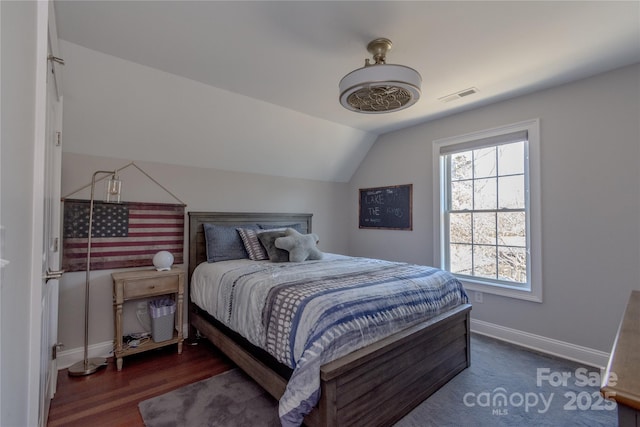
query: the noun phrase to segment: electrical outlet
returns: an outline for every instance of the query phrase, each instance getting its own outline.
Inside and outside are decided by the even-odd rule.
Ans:
[[[483,296],[482,292],[477,292],[476,290],[475,295],[475,302],[480,303],[484,302],[483,301]]]

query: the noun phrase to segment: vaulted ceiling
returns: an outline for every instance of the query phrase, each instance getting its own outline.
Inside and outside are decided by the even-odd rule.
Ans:
[[[322,176],[321,171],[306,178],[347,181],[377,135],[468,109],[579,79],[640,61],[640,3],[604,1],[547,2],[355,1],[56,1],[55,5],[60,38],[73,44],[202,83],[236,97],[270,104],[284,114],[273,114],[274,123],[256,123],[255,135],[265,134],[262,127],[277,128],[285,141],[291,138],[292,128],[297,126],[286,111],[302,114],[315,122],[339,129],[336,140],[345,139],[344,154],[333,144],[330,159],[317,158],[318,162],[343,164],[344,172]],[[394,43],[386,62],[411,66],[423,76],[422,97],[416,105],[404,111],[372,115],[347,111],[338,104],[338,83],[345,74],[364,65],[367,43],[377,37],[387,37]],[[446,103],[438,99],[471,87],[478,88],[475,94]],[[358,153],[350,162],[340,162],[339,156],[353,156]],[[348,143],[350,138],[358,139],[359,149]],[[247,114],[239,108],[237,115]]]

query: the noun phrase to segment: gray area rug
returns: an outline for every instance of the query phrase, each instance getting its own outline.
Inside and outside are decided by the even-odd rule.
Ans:
[[[239,369],[234,369],[215,376],[183,387],[168,393],[140,402],[138,406],[146,427],[175,427],[179,426],[190,427],[246,427],[250,426],[263,427],[280,426],[277,408],[277,401],[270,396]]]
[[[493,427],[499,426],[617,426],[617,414],[615,403],[599,398],[600,371],[571,362],[547,356],[489,338],[473,334],[471,341],[472,365],[453,379],[396,424],[396,427],[463,426]],[[278,426],[277,402],[240,371],[236,369],[139,403],[139,407],[146,427],[182,426],[186,427],[201,426],[220,427],[245,426]]]

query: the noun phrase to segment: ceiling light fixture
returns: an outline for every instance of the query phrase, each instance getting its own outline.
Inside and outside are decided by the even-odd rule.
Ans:
[[[386,53],[392,48],[392,42],[385,38],[379,38],[372,41],[367,45],[367,49],[373,56],[374,63],[371,64],[369,59],[365,59],[365,66],[355,70],[343,77],[339,84],[340,98],[341,105],[352,111],[363,113],[384,113],[402,110],[416,103],[420,97],[422,78],[416,70],[402,65],[386,64]]]

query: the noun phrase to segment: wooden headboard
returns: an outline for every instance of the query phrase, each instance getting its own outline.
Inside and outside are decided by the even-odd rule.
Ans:
[[[276,213],[232,212],[189,212],[189,258],[188,277],[189,283],[194,269],[202,262],[206,261],[207,257],[203,224],[208,223],[219,225],[235,225],[239,226],[258,223],[263,224],[269,224],[275,226],[282,226],[297,223],[302,225],[302,233],[312,233],[312,214],[298,213]]]

